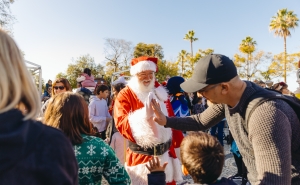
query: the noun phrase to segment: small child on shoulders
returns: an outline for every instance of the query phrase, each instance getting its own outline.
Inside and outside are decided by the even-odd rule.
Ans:
[[[192,177],[195,185],[231,185],[236,185],[236,183],[231,180],[224,178],[218,179],[221,174],[224,163],[224,152],[223,148],[216,138],[206,133],[202,132],[190,132],[183,140],[180,147],[180,152],[182,164],[182,171],[184,175],[190,174]],[[147,166],[148,170],[151,172],[148,176],[148,185],[164,185],[167,183],[161,179],[165,179],[164,172],[165,166],[167,165],[166,163],[161,167],[158,158],[152,158]]]
[[[83,72],[79,78],[77,78],[77,82],[81,83],[81,87],[84,88],[85,88],[91,91],[92,92],[94,92],[96,85],[95,80],[94,82],[94,77],[91,73],[91,70],[89,68],[85,68]]]

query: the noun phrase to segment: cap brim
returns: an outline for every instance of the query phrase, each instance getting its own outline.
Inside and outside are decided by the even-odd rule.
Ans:
[[[189,93],[198,91],[206,87],[207,86],[209,85],[207,84],[199,83],[193,80],[194,79],[191,79],[187,80],[188,81],[181,83],[183,84],[180,84],[181,87],[184,91]]]

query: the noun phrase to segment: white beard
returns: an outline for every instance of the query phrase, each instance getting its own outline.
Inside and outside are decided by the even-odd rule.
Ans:
[[[132,89],[140,100],[144,103],[146,99],[148,96],[149,92],[153,92],[155,88],[154,83],[155,85],[155,80],[154,78],[151,80],[149,85],[147,86],[144,85],[143,82],[139,81],[137,76],[134,76],[129,80],[127,85]]]

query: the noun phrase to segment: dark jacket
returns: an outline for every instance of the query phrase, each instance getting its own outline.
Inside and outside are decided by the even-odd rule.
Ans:
[[[148,185],[166,185],[165,179],[166,179],[165,173],[162,171],[158,171],[160,172],[152,172],[149,174],[148,175]]]
[[[78,168],[77,163],[71,143],[62,132],[54,128],[44,125],[40,122],[29,120],[24,121],[22,113],[18,110],[14,109],[0,114],[0,185],[14,185],[18,184],[31,185],[71,185],[78,184]]]
[[[163,172],[153,172],[149,174],[148,175],[148,185],[166,185],[165,178],[165,173]],[[215,183],[209,184],[188,184],[191,185],[236,185],[236,183],[231,180],[227,179],[223,177],[219,181],[218,179]]]

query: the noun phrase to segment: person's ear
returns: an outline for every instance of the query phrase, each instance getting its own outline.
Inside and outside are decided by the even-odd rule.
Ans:
[[[227,83],[221,83],[221,93],[222,95],[226,95],[228,93],[229,89],[229,84]]]
[[[182,172],[185,176],[189,174],[187,170],[184,165],[181,166]]]

